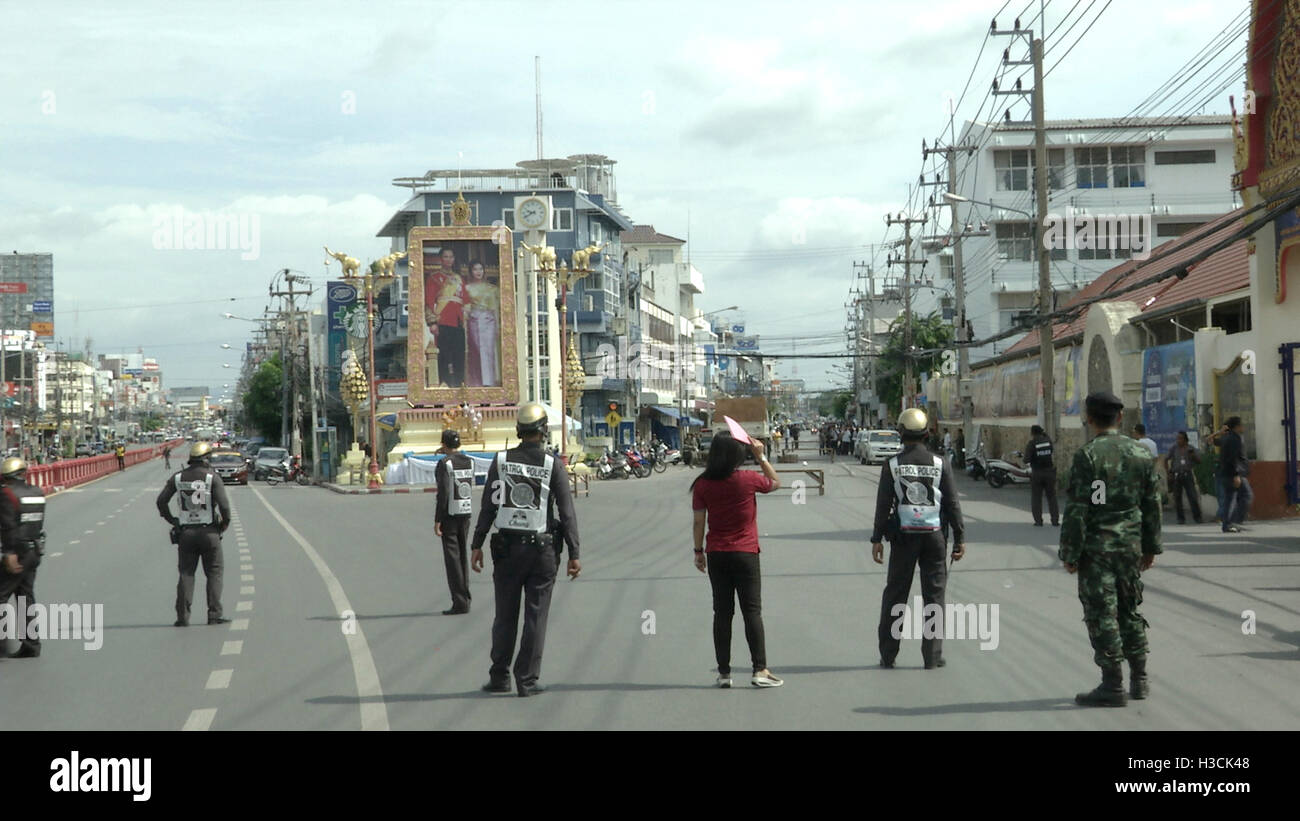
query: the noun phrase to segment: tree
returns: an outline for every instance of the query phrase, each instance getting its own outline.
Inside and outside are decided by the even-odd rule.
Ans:
[[[281,436],[281,422],[283,414],[282,368],[279,354],[277,353],[260,366],[249,382],[248,390],[243,395],[243,415],[247,423],[273,444],[279,444]]]
[[[834,395],[832,402],[832,411],[831,416],[836,419],[846,419],[846,412],[853,399],[853,392],[841,392]]]
[[[935,312],[923,318],[913,314],[912,323],[912,374],[919,389],[920,374],[937,370],[943,365],[943,351],[951,347],[953,339],[953,328]],[[879,365],[885,372],[877,374],[877,387],[879,396],[892,412],[901,413],[903,388],[902,383],[905,371],[904,328],[905,318],[901,315],[891,324],[890,337],[880,354]],[[928,353],[916,354],[920,350]]]

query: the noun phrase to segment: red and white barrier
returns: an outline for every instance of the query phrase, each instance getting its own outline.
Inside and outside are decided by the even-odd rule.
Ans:
[[[27,481],[49,493],[88,482],[118,471],[117,457],[112,453],[64,460],[42,465],[30,465],[27,472]],[[123,459],[128,467],[160,457],[165,446],[174,448],[185,443],[183,439],[128,451]]]

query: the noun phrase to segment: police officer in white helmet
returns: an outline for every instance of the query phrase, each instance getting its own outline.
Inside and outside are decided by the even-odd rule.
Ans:
[[[489,469],[474,538],[470,564],[476,573],[483,568],[482,544],[495,524],[497,531],[491,538],[496,609],[493,626],[490,677],[482,690],[500,694],[510,691],[510,664],[518,628],[521,593],[524,598],[524,625],[513,670],[516,689],[520,698],[540,694],[546,689],[538,683],[549,607],[564,543],[569,548],[568,576],[575,580],[581,572],[577,523],[568,478],[562,462],[542,449],[548,421],[543,405],[528,402],[518,410],[516,431],[522,442],[519,446],[497,454]]]
[[[188,627],[197,565],[202,562],[206,580],[207,623],[211,625],[229,623],[222,613],[223,565],[221,536],[231,523],[231,510],[222,480],[210,466],[209,459],[212,448],[208,442],[197,442],[191,447],[187,467],[170,478],[155,501],[160,515],[172,525],[172,540],[178,547],[179,580],[177,590],[175,627]],[[173,496],[178,497],[178,514],[171,513],[170,502]]]
[[[919,563],[923,605],[935,605],[943,612],[947,576],[946,572],[947,532],[951,530],[954,542],[953,561],[964,557],[964,527],[950,463],[929,451],[924,444],[929,422],[924,412],[914,407],[900,414],[898,429],[904,444],[903,452],[887,461],[882,469],[872,536],[872,555],[875,563],[884,563],[882,537],[890,541],[890,555],[878,633],[881,667],[893,668],[898,651],[914,571]],[[926,670],[945,666],[942,649],[942,617],[926,623],[931,627],[922,635],[922,654]]]
[[[45,535],[44,526],[46,500],[41,489],[26,482],[27,463],[19,457],[8,457],[0,465],[0,567],[0,605],[5,604],[12,593],[17,607],[30,608],[36,604],[34,586],[37,570],[44,552]],[[13,658],[36,658],[41,654],[40,635],[21,635],[21,646]]]

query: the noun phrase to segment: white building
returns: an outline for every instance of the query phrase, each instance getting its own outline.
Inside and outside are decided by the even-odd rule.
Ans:
[[[1057,248],[1050,250],[1052,280],[1057,307],[1113,265],[1196,228],[1241,204],[1230,187],[1235,157],[1229,116],[1200,116],[1180,119],[1067,120],[1047,121],[1049,199],[1048,218],[1073,219],[1076,227],[1104,217],[1124,216],[1138,230],[1130,237],[1127,230],[1119,237],[1119,247]],[[958,206],[959,221],[971,235],[962,241],[966,316],[977,340],[1003,332],[1036,311],[1038,276],[1034,223],[1034,131],[1031,123],[966,123],[959,144],[980,147],[973,157],[961,152],[955,159]],[[922,272],[913,267],[913,311],[923,316],[934,311],[953,318],[955,299],[951,244],[944,235],[952,231],[944,186],[934,186],[932,218],[912,255],[929,260]],[[1019,339],[1015,336],[970,350],[972,362],[1004,352]],[[901,266],[894,266],[893,276],[902,276]]]

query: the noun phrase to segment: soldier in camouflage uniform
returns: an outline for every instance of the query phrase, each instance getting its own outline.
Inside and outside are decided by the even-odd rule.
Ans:
[[[1070,574],[1078,573],[1078,589],[1095,661],[1102,670],[1102,682],[1094,691],[1077,694],[1076,703],[1086,706],[1124,706],[1127,701],[1123,685],[1122,661],[1127,658],[1130,664],[1132,698],[1141,700],[1148,695],[1146,622],[1139,612],[1143,587],[1139,574],[1153,565],[1155,556],[1161,552],[1161,507],[1155,462],[1147,448],[1119,432],[1123,402],[1105,391],[1086,397],[1087,425],[1095,437],[1075,453],[1060,538],[1059,556]]]

